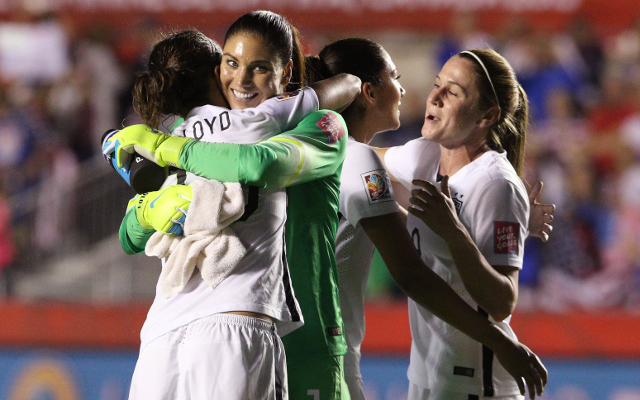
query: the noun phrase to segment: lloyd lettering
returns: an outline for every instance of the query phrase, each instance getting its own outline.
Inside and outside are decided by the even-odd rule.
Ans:
[[[217,127],[219,132],[225,131],[229,128],[231,124],[229,114],[226,110],[217,116],[215,116],[210,120],[206,118],[203,118],[204,124],[200,120],[195,122],[192,127],[193,134],[193,138],[200,140],[206,135],[214,135]],[[216,121],[218,122],[216,125]]]

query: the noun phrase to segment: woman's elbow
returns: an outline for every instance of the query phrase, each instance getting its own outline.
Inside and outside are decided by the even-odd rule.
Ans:
[[[502,304],[497,305],[493,311],[488,313],[495,322],[500,322],[506,319],[512,314],[515,309],[516,303],[516,299],[514,299],[509,301]]]

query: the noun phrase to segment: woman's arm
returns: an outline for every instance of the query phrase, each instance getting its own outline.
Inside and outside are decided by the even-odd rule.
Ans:
[[[489,264],[472,239],[464,225],[459,220],[453,202],[450,197],[448,187],[448,177],[444,177],[441,183],[441,192],[432,184],[426,181],[416,180],[412,183],[420,188],[412,191],[411,205],[408,211],[419,218],[437,234],[446,241],[461,278],[467,290],[476,303],[492,316],[494,320],[501,321],[511,315],[515,307],[518,294],[518,278],[519,270],[512,266],[493,266]]]
[[[124,251],[128,254],[136,254],[143,253],[147,242],[151,236],[155,233],[155,229],[146,229],[141,226],[136,217],[135,207],[130,207],[127,211],[119,229],[119,240]]]
[[[396,212],[375,217],[363,218],[360,223],[382,257],[393,278],[399,286],[408,296],[443,320],[466,334],[472,338],[489,346],[493,344],[490,338],[483,336],[491,323],[468,305],[448,284],[422,261],[403,222],[400,212]]]
[[[345,157],[347,142],[347,129],[343,118],[333,111],[321,110],[312,113],[306,117],[293,129],[259,143],[250,145],[204,142],[185,137],[172,136],[154,132],[144,125],[134,125],[123,129],[110,137],[108,144],[103,150],[104,155],[115,154],[118,168],[122,168],[125,159],[135,152],[161,166],[170,165],[209,179],[215,179],[222,182],[237,182],[253,186],[279,188],[309,181],[333,174],[340,168]]]
[[[308,86],[314,89],[317,95],[320,109],[328,109],[340,112],[348,107],[361,91],[361,80],[357,77],[350,74],[342,73],[314,83]]]
[[[345,122],[339,114],[324,110],[310,114],[294,129],[254,145],[245,145],[189,141],[181,150],[178,163],[178,167],[203,177],[224,182],[238,182],[252,186],[280,188],[310,181],[335,173],[342,164],[345,156],[347,141]]]
[[[424,264],[414,246],[399,212],[361,219],[360,223],[378,250],[394,280],[409,297],[438,317],[477,341],[486,345],[493,350],[501,363],[520,385],[522,394],[524,394],[521,378],[524,378],[531,394],[536,393],[540,395],[547,379],[547,374],[541,362],[525,347],[513,341],[487,319],[474,310],[439,276]]]

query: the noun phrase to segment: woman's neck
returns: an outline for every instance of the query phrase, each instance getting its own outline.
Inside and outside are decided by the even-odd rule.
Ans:
[[[450,149],[441,145],[441,152],[439,169],[439,173],[442,175],[452,176],[465,166],[472,162],[490,149],[485,141],[476,145],[462,145],[462,146]]]
[[[353,138],[357,141],[361,143],[368,144],[369,142],[377,132],[374,127],[369,126],[367,118],[363,118],[357,115],[357,113],[349,113],[346,115],[343,114],[348,130],[348,135]]]

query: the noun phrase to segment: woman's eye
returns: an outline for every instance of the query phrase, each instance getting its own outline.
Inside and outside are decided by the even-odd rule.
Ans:
[[[447,92],[454,96],[457,96],[457,94],[452,91],[448,90],[450,91]]]
[[[237,63],[233,60],[227,60],[226,63],[228,65],[231,67],[237,67]]]
[[[441,86],[437,83],[435,83],[434,86],[435,88],[439,88]]]
[[[401,75],[397,75],[395,78],[395,80],[399,80],[401,77]]]
[[[256,66],[255,69],[256,72],[260,73],[264,73],[268,71],[268,69],[266,67],[262,66]]]

